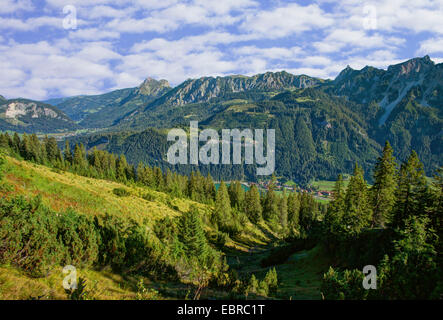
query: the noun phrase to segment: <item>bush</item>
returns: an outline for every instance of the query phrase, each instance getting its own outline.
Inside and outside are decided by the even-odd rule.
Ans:
[[[153,195],[149,193],[147,193],[143,196],[143,200],[144,199],[148,201],[152,201],[151,202],[156,200],[156,197]]]
[[[101,220],[95,217],[95,224],[100,234],[101,241],[99,251],[99,264],[103,266],[109,265],[116,271],[135,272],[143,274],[150,274],[155,277],[160,276],[163,278],[174,278],[176,275],[168,261],[169,257],[165,249],[153,234],[149,234],[145,226],[139,224],[132,220],[106,214]]]
[[[127,189],[123,188],[114,188],[113,191],[114,194],[120,197],[125,197],[130,195],[130,193]]]
[[[278,277],[275,268],[271,268],[267,273],[264,279],[264,280],[268,286],[270,292],[274,292],[277,290],[278,286]]]
[[[346,270],[343,272],[335,271],[331,266],[326,274],[324,274],[323,279],[321,290],[323,294],[325,299],[330,300],[362,300],[367,298],[369,291],[363,288],[362,283],[364,277],[363,273],[359,270],[355,269],[351,270]]]
[[[145,287],[142,279],[141,278],[137,284],[137,290],[136,299],[139,300],[158,300],[160,299],[160,295],[159,292],[154,289]]]
[[[66,213],[61,215],[58,227],[58,237],[63,245],[65,255],[62,261],[63,264],[71,264],[77,266],[90,266],[97,261],[100,238],[91,218],[77,213],[72,210],[68,210]]]
[[[67,295],[68,300],[91,300],[90,295],[90,294],[86,289],[86,281],[84,278],[80,277],[77,285],[77,289],[65,289],[65,292]]]
[[[32,276],[38,277],[47,275],[52,267],[60,262],[64,252],[62,244],[57,237],[58,225],[57,216],[46,207],[42,205],[40,196],[35,198],[29,202],[22,197],[18,197],[10,200],[1,199],[0,206],[0,260],[14,264],[24,270]]]

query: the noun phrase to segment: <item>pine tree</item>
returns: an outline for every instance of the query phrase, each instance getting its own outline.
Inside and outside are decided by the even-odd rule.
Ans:
[[[117,159],[116,166],[116,178],[120,181],[124,182],[127,181],[127,169],[128,165],[126,159],[127,158],[123,155],[119,155],[121,156]]]
[[[423,165],[420,161],[415,151],[413,151],[407,161],[401,165],[400,172],[398,178],[398,187],[396,193],[396,197],[395,208],[393,212],[393,216],[392,227],[401,229],[405,226],[405,221],[412,216],[419,216],[425,214],[426,200],[425,198],[428,194],[427,183],[423,169]]]
[[[282,198],[280,199],[279,206],[279,212],[280,224],[284,230],[285,229],[286,229],[288,225],[288,201],[285,190],[284,192],[283,190]]]
[[[15,133],[14,131],[13,140],[13,145],[12,147],[14,152],[19,153],[20,153],[20,151],[21,141],[19,136],[16,131]]]
[[[66,162],[70,165],[72,165],[73,161],[73,157],[71,152],[70,147],[69,141],[66,140],[65,143],[64,156],[65,162]]]
[[[246,215],[247,215],[250,221],[256,224],[262,219],[262,209],[260,201],[260,194],[256,185],[255,184],[251,186],[251,188],[246,192],[245,197],[245,207],[244,205]]]
[[[300,205],[299,200],[296,193],[295,192],[291,192],[288,197],[287,206],[288,204],[288,225],[292,228],[298,229],[299,225],[299,213]]]
[[[236,181],[233,181],[230,185],[228,189],[228,191],[231,203],[231,207],[243,211],[244,200],[245,198],[245,194],[240,182]]]
[[[3,148],[9,148],[10,146],[9,141],[9,137],[8,133],[2,134],[1,132],[0,134],[0,147]]]
[[[345,193],[343,179],[341,174],[337,178],[333,191],[333,197],[331,202],[329,203],[327,212],[325,218],[325,224],[329,234],[337,238],[343,229],[342,217],[343,218],[345,206]]]
[[[373,213],[372,226],[384,226],[390,219],[391,211],[395,202],[395,192],[397,184],[396,177],[396,167],[397,165],[393,156],[393,150],[388,142],[386,141],[382,156],[378,160],[375,167],[374,176],[374,183],[371,189],[371,202],[373,209]]]
[[[29,136],[29,147],[28,152],[29,160],[39,163],[42,163],[44,160],[44,155],[42,151],[43,149],[37,136],[34,133]]]
[[[176,193],[176,189],[174,184],[173,177],[171,170],[168,168],[164,176],[165,191],[168,192]]]
[[[205,181],[205,191],[206,199],[210,202],[208,203],[213,203],[214,200],[215,202],[216,190],[215,185],[213,180],[210,174],[208,172],[208,174]]]
[[[192,206],[189,211],[183,214],[180,219],[179,232],[179,239],[181,243],[183,243],[185,253],[187,257],[195,257],[202,263],[206,262],[208,256],[210,252],[210,248],[207,242],[202,224],[198,210],[195,206]]]
[[[299,194],[300,209],[299,212],[299,224],[301,230],[302,228],[305,232],[309,232],[314,224],[318,217],[318,204],[312,195],[307,193],[308,192],[304,192]]]
[[[73,164],[78,172],[83,173],[84,173],[87,166],[86,159],[86,152],[84,147],[81,143],[75,145],[73,157]]]
[[[19,138],[19,152],[22,157],[26,160],[31,160],[30,152],[29,139],[27,134],[25,132],[20,140]]]
[[[158,167],[154,167],[153,172],[153,178],[155,186],[158,190],[163,190],[164,188],[164,183],[163,174],[160,168]]]
[[[342,222],[347,229],[347,234],[356,234],[360,233],[362,229],[367,228],[372,218],[372,212],[369,201],[369,196],[366,182],[363,175],[363,170],[356,163],[353,175],[350,180],[344,202],[345,208]]]
[[[217,225],[224,225],[228,224],[232,222],[232,218],[230,200],[227,189],[226,184],[222,180],[217,191],[216,197],[215,208],[214,212],[212,216],[212,222]]]
[[[59,159],[60,150],[59,149],[56,141],[54,137],[52,137],[48,138],[47,135],[44,140],[44,145],[46,153],[46,157],[48,161],[52,164],[53,164],[62,159]]]
[[[278,219],[279,215],[278,202],[277,196],[275,192],[275,187],[276,179],[275,175],[272,175],[271,181],[270,181],[266,195],[264,199],[263,212],[263,216],[265,220],[269,222],[273,220]]]

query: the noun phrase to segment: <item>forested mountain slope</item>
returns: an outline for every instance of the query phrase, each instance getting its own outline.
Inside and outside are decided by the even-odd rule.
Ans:
[[[35,133],[63,132],[66,131],[81,128],[76,124],[64,113],[56,107],[45,103],[26,99],[12,99],[8,100],[4,99],[0,99],[0,130],[10,130],[22,132]]]
[[[324,80],[303,75],[298,76],[285,72],[269,72],[249,77],[243,76],[207,77],[188,80],[172,89],[165,80],[146,79],[139,87],[119,90],[97,96],[83,96],[49,100],[78,123],[78,127],[68,120],[64,122],[67,131],[79,127],[88,130],[99,128],[102,133],[71,138],[76,141],[82,141],[89,147],[97,146],[112,152],[123,152],[131,163],[143,162],[158,165],[164,168],[169,166],[165,161],[169,144],[166,139],[166,132],[172,128],[188,128],[191,120],[199,121],[201,128],[213,128],[219,130],[226,128],[271,128],[276,130],[276,162],[277,174],[304,184],[314,178],[334,179],[338,173],[350,173],[356,160],[365,168],[366,177],[371,178],[370,167],[387,139],[395,149],[395,155],[401,162],[415,149],[423,160],[427,175],[432,175],[443,162],[443,64],[436,64],[427,56],[406,61],[383,70],[367,66],[361,70],[345,69],[333,80]],[[3,130],[54,132],[60,130],[60,123],[53,124],[56,119],[49,119],[47,127],[41,126],[40,119],[32,116],[25,119],[0,119]],[[201,171],[210,173],[218,179],[254,179],[254,168],[250,166],[228,166],[198,167]],[[179,168],[180,172],[190,172],[193,168],[187,166]]]

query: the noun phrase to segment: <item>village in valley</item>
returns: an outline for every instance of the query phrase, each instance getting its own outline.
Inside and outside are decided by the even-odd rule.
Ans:
[[[333,193],[334,182],[325,180],[313,181],[305,187],[296,186],[298,185],[293,181],[291,180],[282,181],[282,177],[276,177],[269,179],[265,180],[265,179],[254,182],[242,181],[241,184],[247,191],[252,185],[256,185],[260,191],[267,191],[272,183],[274,190],[278,193],[282,193],[283,191],[287,193],[293,192],[304,193],[308,193],[313,195],[316,200],[323,201],[329,201],[332,199]],[[230,181],[224,182],[229,185]],[[345,179],[345,184],[347,182]]]

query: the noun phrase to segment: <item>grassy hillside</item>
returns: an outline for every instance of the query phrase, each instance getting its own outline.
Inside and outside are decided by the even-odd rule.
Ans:
[[[144,187],[128,186],[105,180],[92,179],[67,172],[61,171],[24,161],[19,161],[13,158],[8,158],[5,179],[14,186],[16,194],[33,195],[41,194],[44,202],[56,211],[62,211],[71,208],[86,214],[97,215],[106,213],[115,214],[121,214],[132,218],[138,221],[148,218],[148,222],[152,223],[161,218],[178,215],[179,211],[169,208],[166,203],[167,195]],[[182,211],[188,210],[191,204],[195,204],[204,212],[210,209],[202,204],[182,199],[174,199],[173,203]],[[128,190],[130,195],[126,197],[119,197],[112,192],[117,188],[123,188]],[[147,201],[141,197],[147,193],[151,194],[156,201]]]
[[[126,185],[112,181],[89,178],[68,172],[50,168],[25,161],[20,161],[14,158],[6,157],[7,161],[5,168],[5,179],[14,189],[7,192],[1,191],[5,194],[19,194],[27,196],[41,195],[44,203],[56,211],[65,211],[70,208],[82,213],[93,215],[104,215],[105,213],[121,215],[152,227],[157,221],[167,217],[175,217],[189,210],[192,205],[196,206],[203,215],[207,215],[214,209],[207,205],[184,198],[174,198],[162,192],[158,192],[149,188],[135,185]],[[263,232],[255,228],[250,224],[249,229],[256,237],[245,236],[245,240],[263,244],[267,239]],[[129,191],[129,196],[117,196],[112,190],[121,188]],[[239,243],[231,241],[225,245],[239,247]],[[149,197],[151,201],[144,199]]]
[[[8,187],[2,187],[1,194],[6,197],[20,195],[30,198],[41,194],[43,203],[58,213],[71,208],[85,215],[101,216],[107,213],[129,217],[145,225],[149,228],[154,228],[155,222],[167,217],[177,217],[195,204],[203,215],[209,215],[213,208],[207,205],[195,202],[188,199],[174,198],[164,193],[155,191],[149,188],[84,177],[9,157],[5,157],[4,174],[4,182]],[[108,267],[103,268],[78,268],[78,276],[86,279],[89,296],[94,299],[162,299],[185,298],[194,291],[185,283],[162,280],[155,280],[139,275],[117,273]],[[252,273],[256,274],[258,279],[263,279],[269,268],[261,265],[261,261],[271,254],[272,250],[280,245],[280,239],[264,224],[256,226],[249,224],[246,231],[234,239],[228,239],[224,246],[223,251],[231,268],[247,279]],[[36,278],[10,264],[2,264],[0,268],[0,299],[65,299],[66,295],[62,286],[64,275],[61,267],[54,267],[46,277]],[[276,266],[281,286],[271,297],[280,298],[316,299],[320,298],[319,288],[322,274],[326,268],[321,259],[309,259],[293,261],[292,257]],[[201,297],[224,298],[229,296],[228,292],[212,288],[208,288]],[[117,196],[113,191],[118,188],[124,188],[129,192],[129,196]],[[143,198],[146,194],[150,194],[151,202]],[[310,255],[319,256],[316,248]],[[210,232],[209,224],[205,224],[205,228]]]

